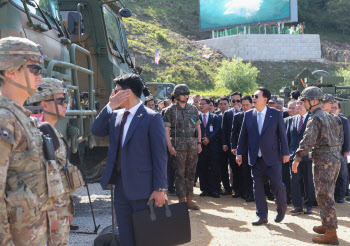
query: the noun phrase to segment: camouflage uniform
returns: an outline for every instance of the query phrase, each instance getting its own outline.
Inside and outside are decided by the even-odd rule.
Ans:
[[[340,152],[343,140],[343,131],[341,119],[328,114],[320,108],[316,108],[310,116],[304,134],[303,139],[300,143],[295,155],[295,161],[300,162],[303,157],[311,151],[310,156],[313,162],[314,172],[314,180],[316,196],[317,201],[320,208],[320,214],[324,228],[329,229],[337,228],[337,221],[334,197],[334,191],[337,178],[339,173],[341,156]],[[309,93],[314,88],[310,87],[304,90],[309,89]],[[303,92],[300,99],[308,98],[306,97],[303,98]],[[315,93],[320,92],[318,90],[314,89]],[[318,95],[316,99],[321,99]]]
[[[49,208],[52,207],[52,200],[48,195],[48,190],[46,170],[46,161],[43,156],[43,144],[41,132],[38,130],[36,120],[29,117],[31,112],[5,97],[0,95],[0,206],[0,220],[2,224],[0,228],[0,245],[46,245],[48,240],[49,220],[56,216],[48,213]],[[41,61],[42,55],[39,46],[26,39],[16,38],[0,39],[0,71],[15,70],[22,66],[26,67],[26,61]],[[29,80],[26,78],[28,87],[21,86],[16,82],[9,79],[1,75],[3,80],[29,91],[34,89],[29,87]],[[28,76],[26,68],[24,73]]]
[[[70,226],[69,221],[69,217],[74,215],[74,204],[71,196],[75,193],[76,190],[70,188],[65,171],[61,170],[66,166],[67,160],[67,151],[66,146],[64,142],[62,134],[60,133],[54,128],[56,134],[59,140],[59,148],[55,151],[56,156],[56,160],[59,169],[63,187],[65,192],[54,200],[54,207],[50,210],[56,212],[59,225],[59,229],[55,233],[51,233],[51,239],[49,243],[50,246],[52,245],[59,246],[68,245],[69,237]],[[60,93],[65,94],[68,92],[64,84],[60,81],[56,79],[50,78],[46,78],[41,82],[39,83],[38,92],[27,100],[28,104],[32,104],[51,99],[52,98],[56,99],[56,94]],[[56,102],[56,115],[59,119],[59,114]],[[45,114],[50,113],[50,112],[45,111],[44,110]]]
[[[195,106],[188,104],[183,108],[177,103],[166,108],[163,119],[165,127],[170,127],[170,134],[172,145],[175,149],[177,153],[176,156],[172,156],[172,162],[175,173],[175,186],[178,197],[183,197],[187,195],[193,195],[193,186],[198,158],[197,139],[195,136],[195,127],[200,125],[201,121],[199,119],[198,111]],[[181,93],[174,95],[175,97]]]

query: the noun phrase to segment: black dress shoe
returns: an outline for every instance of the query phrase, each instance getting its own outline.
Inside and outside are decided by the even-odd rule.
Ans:
[[[304,212],[304,214],[311,214],[312,212],[312,207],[305,207]]]
[[[256,221],[252,222],[252,225],[257,226],[258,225],[267,224],[268,223],[268,219],[266,218],[262,218],[264,219],[260,218]]]
[[[277,217],[276,215],[275,221],[276,223],[280,223],[282,220],[283,222],[283,220],[285,216],[285,214],[283,213],[278,212]]]
[[[295,207],[294,209],[290,210],[290,213],[293,215],[297,215],[303,213],[303,208],[301,207]]]
[[[245,201],[248,202],[254,202],[254,197],[252,196],[247,196]]]
[[[345,202],[345,198],[343,197],[344,198],[339,198],[335,201],[338,203],[344,203]]]
[[[202,197],[206,196],[210,193],[208,191],[204,191],[199,195]]]
[[[236,194],[232,195],[232,198],[237,198],[241,196],[239,193],[234,193]]]
[[[214,198],[220,198],[220,195],[216,192],[210,192],[209,191],[208,196],[210,196]]]

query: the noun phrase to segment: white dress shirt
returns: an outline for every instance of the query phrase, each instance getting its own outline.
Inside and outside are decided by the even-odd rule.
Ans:
[[[300,117],[304,117],[303,118],[303,124],[305,124],[306,116],[307,118],[308,113],[306,113],[302,116],[299,114],[298,113],[298,118],[297,127],[298,127],[300,119]]]
[[[141,100],[140,102],[130,109],[128,110],[130,113],[127,117],[127,119],[124,126],[123,136],[122,141],[122,145],[124,145],[124,141],[128,131],[129,127],[134,116],[139,108],[142,104]],[[108,103],[107,106],[108,113],[112,113],[112,110]],[[127,110],[123,109],[120,109],[118,113],[119,114],[125,114],[123,113]]]
[[[265,118],[267,110],[267,109],[266,105],[265,108],[260,112],[258,111],[255,107],[254,111],[255,109],[257,116],[257,123],[259,127],[259,112],[260,114],[261,113],[262,129],[263,127]],[[260,157],[262,156],[261,149],[259,148],[258,156]]]

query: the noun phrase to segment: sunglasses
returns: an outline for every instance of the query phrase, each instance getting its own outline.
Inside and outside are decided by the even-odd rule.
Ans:
[[[27,68],[31,71],[30,72],[37,76],[39,76],[41,74],[42,68],[40,65],[32,64],[28,65],[27,64]]]
[[[66,98],[64,97],[59,97],[61,98],[56,98],[56,100],[57,104],[63,106],[65,103],[66,105]],[[48,99],[50,100],[46,100],[46,102],[53,101],[55,100],[53,99]]]
[[[252,95],[252,98],[256,98],[256,99],[260,96],[258,95]]]
[[[240,100],[233,100],[235,99],[231,100],[232,102],[233,103],[237,103],[235,102],[239,103],[242,101]]]

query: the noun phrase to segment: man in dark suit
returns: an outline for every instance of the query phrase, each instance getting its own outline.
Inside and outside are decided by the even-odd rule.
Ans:
[[[294,208],[290,212],[295,215],[302,213],[307,214],[311,214],[312,207],[316,199],[315,196],[315,192],[313,180],[312,165],[312,161],[307,157],[309,156],[304,156],[298,167],[297,173],[292,172],[291,185],[291,189],[292,201]],[[290,165],[295,156],[295,153],[299,146],[300,141],[303,139],[303,136],[309,116],[302,102],[297,101],[296,104],[298,114],[294,116],[287,119],[286,125],[286,129],[289,147]],[[305,200],[304,205],[305,207],[303,211],[302,196],[302,190],[300,185],[301,177],[303,180],[305,194],[304,199]]]
[[[209,106],[212,101],[208,98],[201,98],[199,106],[201,113],[199,117],[201,121],[202,146],[202,151],[198,157],[198,163],[197,168],[199,176],[200,182],[200,188],[202,192],[199,196],[211,196],[215,198],[219,198],[220,196],[217,192],[217,188],[219,185],[219,174],[218,159],[217,155],[218,151],[218,147],[216,139],[216,135],[218,134],[220,126],[217,115],[209,112]]]
[[[236,155],[237,147],[238,142],[244,117],[244,113],[252,108],[252,99],[250,96],[246,95],[242,97],[242,112],[237,113],[234,117],[232,129],[231,134],[231,146],[233,155]],[[251,169],[248,163],[248,152],[242,156],[242,164],[240,167],[240,178],[239,182],[242,184],[240,193],[246,198],[246,202],[250,202],[254,201],[253,188],[253,183],[251,175]]]
[[[344,203],[345,201],[345,196],[348,188],[349,182],[348,170],[347,161],[347,156],[349,155],[350,141],[350,126],[349,121],[344,115],[340,114],[340,103],[337,101],[335,101],[332,106],[331,111],[334,115],[339,117],[341,120],[343,125],[344,137],[344,142],[342,146],[341,154],[343,157],[341,161],[341,166],[338,177],[336,182],[335,195],[335,201],[338,203]]]
[[[233,183],[232,187],[235,193],[232,197],[235,198],[242,196],[239,192],[240,188],[239,179],[239,168],[235,160],[235,156],[232,154],[231,149],[230,143],[233,118],[233,116],[237,113],[241,111],[241,100],[242,94],[239,92],[234,92],[231,96],[231,104],[232,108],[224,113],[222,124],[222,131],[223,147],[222,145],[223,150],[227,155],[232,172],[232,183]]]
[[[135,74],[126,74],[115,79],[116,86],[109,99],[109,102],[96,118],[92,126],[91,130],[93,134],[100,137],[109,136],[109,146],[107,158],[107,164],[101,180],[101,185],[104,190],[108,184],[115,184],[115,210],[117,218],[119,230],[120,242],[121,246],[134,245],[132,221],[132,213],[138,211],[147,209],[147,204],[149,200],[154,199],[156,207],[164,204],[166,197],[165,193],[167,185],[166,167],[167,163],[166,138],[166,134],[161,115],[145,107],[140,100],[143,88],[143,84],[139,76]]]
[[[270,181],[272,190],[276,197],[275,201],[278,213],[275,219],[277,223],[281,222],[284,218],[287,207],[286,200],[286,191],[285,186],[282,181],[282,169],[281,162],[285,163],[289,161],[289,152],[284,123],[281,112],[276,109],[270,108],[265,105],[270,100],[271,94],[269,90],[260,86],[253,96],[253,101],[255,105],[255,109],[246,112],[244,118],[238,144],[236,161],[238,165],[242,165],[242,155],[248,152],[248,162],[252,167],[252,173],[254,184],[254,193],[256,204],[256,212],[258,217],[257,221],[253,222],[253,225],[260,225],[268,222],[267,216],[268,210],[264,189],[264,174],[268,177]]]

